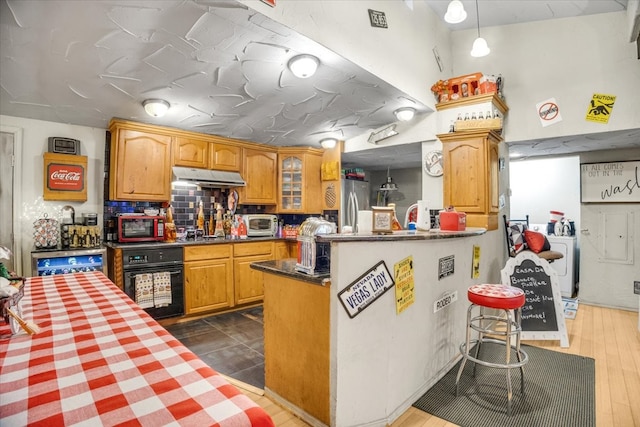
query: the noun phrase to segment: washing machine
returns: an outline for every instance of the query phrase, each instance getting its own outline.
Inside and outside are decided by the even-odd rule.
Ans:
[[[559,252],[563,254],[563,258],[555,261],[549,264],[557,273],[561,291],[562,297],[573,297],[576,291],[575,259],[575,255],[577,243],[577,236],[558,236],[546,234],[546,224],[530,224],[529,228],[535,231],[545,234],[551,246],[551,250]]]

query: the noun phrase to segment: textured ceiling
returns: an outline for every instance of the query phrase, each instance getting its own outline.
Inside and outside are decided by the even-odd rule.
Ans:
[[[627,9],[628,0],[511,0],[478,0],[478,9],[481,27],[488,27],[579,16],[620,11]],[[461,0],[467,14],[466,20],[457,24],[444,24],[452,31],[475,29],[477,24],[476,4],[474,0]],[[438,16],[444,17],[450,0],[424,0]]]
[[[275,145],[317,145],[323,137],[350,138],[394,122],[393,110],[405,106],[414,106],[421,113],[430,113],[429,109],[411,97],[313,41],[232,0],[83,0],[0,0],[0,114],[88,126],[106,129],[111,118],[117,117]],[[536,1],[532,0],[479,0],[482,26],[491,26],[615,11],[626,8],[627,0]],[[611,133],[519,142],[511,145],[511,152],[522,157],[565,154],[609,148],[640,147],[638,129]],[[421,164],[420,143],[403,146],[379,147],[344,155],[345,164],[381,169],[415,167]],[[297,79],[285,68],[289,58],[301,53],[310,53],[319,57],[322,63],[316,75],[308,79]],[[142,101],[148,98],[163,98],[173,106],[164,118],[152,118],[143,112]],[[473,28],[475,21],[475,1],[462,0],[469,15],[465,23],[448,26],[453,30]],[[449,0],[423,0],[440,16],[444,15]]]
[[[393,110],[412,105],[420,114],[431,110],[399,90],[314,42],[234,1],[185,1],[181,0],[27,1],[1,0],[0,114],[105,128],[112,116],[275,145],[317,145],[322,137],[350,138],[395,121]],[[314,54],[322,62],[315,77],[298,79],[285,67],[290,58],[301,53]],[[156,119],[145,114],[141,102],[148,98],[160,98],[169,101],[172,107],[164,118]]]

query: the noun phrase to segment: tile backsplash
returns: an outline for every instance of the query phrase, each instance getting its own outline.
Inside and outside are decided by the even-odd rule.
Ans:
[[[178,228],[182,227],[187,228],[196,226],[198,207],[202,199],[205,219],[209,220],[212,208],[214,209],[213,214],[215,219],[215,205],[220,202],[226,211],[229,194],[232,190],[200,187],[182,184],[172,184],[171,204],[173,211],[174,222]],[[166,209],[166,204],[159,202],[108,201],[104,202],[104,237],[105,241],[113,240],[115,231],[110,231],[113,227],[113,221],[118,213],[141,213],[147,208]],[[246,214],[265,213],[265,207],[254,205],[242,205],[241,201],[236,210],[236,214],[241,215]],[[278,216],[285,224],[300,225],[309,215],[283,214]]]

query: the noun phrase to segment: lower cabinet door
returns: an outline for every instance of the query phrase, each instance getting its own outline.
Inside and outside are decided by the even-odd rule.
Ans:
[[[185,278],[185,310],[186,314],[193,314],[218,310],[234,306],[233,279],[233,267],[231,259],[227,258],[228,259],[187,262],[184,264]]]
[[[250,268],[250,264],[254,262],[267,261],[274,259],[272,255],[253,256],[237,258],[234,261],[235,300],[236,304],[243,304],[262,301],[264,296],[263,277],[263,272]]]

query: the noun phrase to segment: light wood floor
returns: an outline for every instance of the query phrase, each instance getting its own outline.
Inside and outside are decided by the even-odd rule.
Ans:
[[[576,318],[566,321],[570,344],[569,348],[561,348],[558,341],[525,341],[525,343],[557,351],[595,358],[596,380],[596,426],[601,427],[615,426],[620,427],[640,426],[640,333],[638,329],[638,312],[620,310],[597,307],[580,304]],[[456,425],[411,407],[390,426],[393,427],[450,427]],[[248,395],[269,413],[278,427],[306,426],[308,425],[260,394],[244,391]]]

